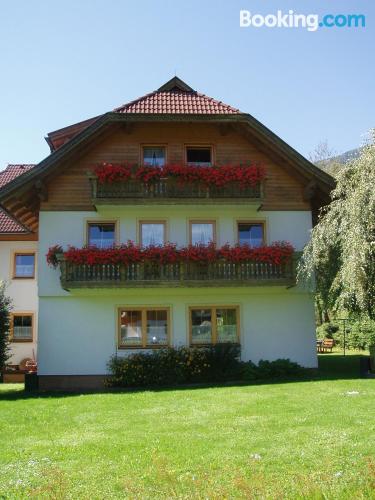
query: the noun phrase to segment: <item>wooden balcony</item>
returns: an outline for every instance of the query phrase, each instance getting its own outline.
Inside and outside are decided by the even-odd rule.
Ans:
[[[293,257],[287,264],[279,265],[253,261],[236,263],[223,260],[206,265],[192,262],[182,262],[171,264],[139,263],[127,265],[123,264],[100,264],[94,265],[68,263],[61,255],[59,259],[61,274],[61,286],[67,290],[81,288],[133,288],[156,287],[228,287],[269,286],[283,286],[290,287],[296,284],[296,265],[299,254],[295,253]]]
[[[135,179],[131,179],[125,182],[107,183],[99,183],[96,177],[90,176],[91,187],[92,191],[92,200],[95,205],[114,204],[160,203],[160,202],[173,204],[180,203],[212,203],[212,201],[224,203],[230,200],[231,204],[248,203],[259,203],[262,197],[262,186],[260,182],[257,185],[240,189],[237,183],[228,184],[223,187],[207,186],[197,183],[184,185],[171,178],[165,178],[153,183],[147,184]]]

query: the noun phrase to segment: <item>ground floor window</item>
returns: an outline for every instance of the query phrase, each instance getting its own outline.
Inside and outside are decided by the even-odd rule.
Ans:
[[[33,339],[33,314],[27,313],[15,313],[11,315],[11,340],[14,342],[31,342]]]
[[[35,253],[15,253],[14,258],[14,269],[13,278],[34,278],[35,274]]]
[[[170,321],[168,308],[121,308],[119,311],[119,338],[118,342],[120,348],[149,348],[164,347],[169,344],[169,329]]]
[[[229,307],[217,306],[213,307],[194,307],[190,308],[190,345],[200,345],[221,343],[230,342],[239,342],[238,313],[238,307]]]

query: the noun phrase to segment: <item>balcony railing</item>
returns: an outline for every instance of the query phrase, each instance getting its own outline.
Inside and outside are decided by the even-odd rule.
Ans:
[[[105,183],[100,183],[97,178],[91,176],[90,179],[92,191],[92,198],[97,203],[122,203],[126,200],[138,200],[145,199],[151,201],[155,201],[163,199],[173,199],[176,201],[184,201],[197,199],[202,200],[223,200],[227,199],[245,201],[260,201],[262,194],[261,183],[240,189],[237,183],[229,183],[223,187],[207,186],[198,183],[182,184],[171,178],[165,178],[149,184],[146,184],[139,180],[135,179],[130,179],[125,182]]]
[[[59,261],[61,273],[61,283],[63,288],[67,290],[75,288],[125,288],[148,287],[192,287],[275,286],[294,286],[296,281],[296,265],[299,254],[295,253],[290,261],[286,264],[278,265],[262,262],[249,261],[237,263],[223,260],[207,264],[184,262],[169,264],[158,264],[145,262],[126,265],[122,264],[99,264],[91,265],[70,263],[60,256]]]

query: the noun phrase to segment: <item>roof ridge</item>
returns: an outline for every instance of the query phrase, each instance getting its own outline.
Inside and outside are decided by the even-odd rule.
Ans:
[[[207,99],[211,100],[211,101],[229,108],[236,111],[237,112],[239,112],[239,109],[227,104],[220,100],[218,100],[210,96],[208,96],[205,94],[197,92],[198,95]]]

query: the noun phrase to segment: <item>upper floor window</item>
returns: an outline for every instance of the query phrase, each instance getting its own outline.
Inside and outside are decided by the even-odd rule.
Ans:
[[[240,245],[248,245],[254,247],[260,247],[264,245],[264,224],[260,222],[261,223],[245,222],[238,222],[238,241]]]
[[[212,242],[215,242],[216,237],[215,232],[215,221],[190,221],[190,241],[192,245],[200,244],[207,245]]]
[[[165,244],[166,238],[166,225],[164,221],[140,221],[140,244],[145,247],[152,245],[157,246],[161,246]]]
[[[165,147],[149,146],[144,146],[143,149],[143,164],[150,166],[161,167],[165,165],[166,161],[166,151]]]
[[[211,147],[204,147],[188,146],[186,149],[186,160],[188,165],[197,166],[211,166],[212,162],[212,152]]]
[[[11,338],[13,342],[29,342],[33,340],[33,314],[13,314],[11,318]]]
[[[15,253],[14,258],[14,278],[34,278],[35,274],[35,253]]]
[[[88,223],[88,246],[94,246],[100,248],[107,248],[111,247],[115,245],[115,231],[116,223]]]

